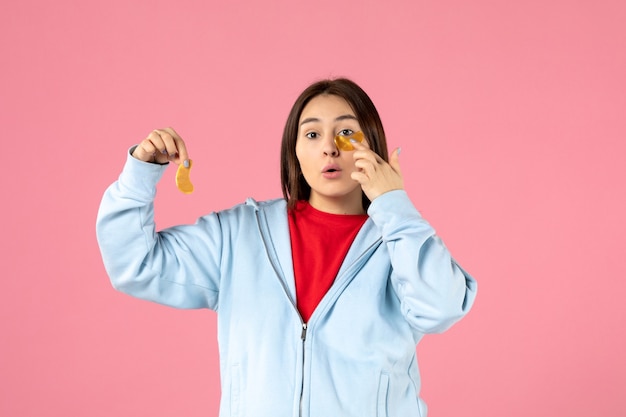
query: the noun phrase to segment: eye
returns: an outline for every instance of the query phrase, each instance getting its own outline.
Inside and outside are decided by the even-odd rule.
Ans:
[[[319,135],[315,132],[308,132],[310,133],[306,133],[305,136],[306,137],[310,139],[316,139],[318,136]]]
[[[345,136],[349,136],[353,134],[354,132],[353,130],[349,129],[343,129],[337,133],[339,134],[337,135]]]

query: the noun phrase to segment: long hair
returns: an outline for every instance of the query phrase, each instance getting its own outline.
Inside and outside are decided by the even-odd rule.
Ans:
[[[377,110],[372,101],[362,88],[352,81],[344,78],[322,80],[314,83],[304,90],[296,100],[288,116],[283,133],[281,147],[281,182],[283,194],[288,203],[288,208],[294,208],[297,200],[309,200],[311,190],[302,173],[300,165],[297,159],[295,150],[300,118],[304,107],[314,98],[320,95],[333,95],[343,98],[352,108],[371,149],[383,159],[388,162],[388,154],[386,138],[381,120]],[[362,193],[363,207],[366,211],[370,203],[369,199]]]

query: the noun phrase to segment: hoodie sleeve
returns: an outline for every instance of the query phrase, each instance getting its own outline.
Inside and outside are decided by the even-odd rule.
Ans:
[[[369,215],[381,231],[383,241],[389,251],[392,270],[390,278],[394,289],[400,300],[403,315],[412,327],[423,333],[439,333],[445,331],[464,316],[470,309],[476,296],[477,282],[457,264],[435,231],[416,209],[404,190],[394,190],[381,195],[372,202],[368,210]]]
[[[221,230],[218,216],[214,214],[203,217],[194,225],[177,226],[157,232],[154,219],[154,200],[156,193],[156,186],[167,166],[142,162],[132,157],[129,153],[123,170],[118,180],[107,189],[102,199],[97,218],[96,227],[97,238],[105,268],[114,288],[135,297],[178,308],[217,308],[219,281],[219,268],[221,244]]]

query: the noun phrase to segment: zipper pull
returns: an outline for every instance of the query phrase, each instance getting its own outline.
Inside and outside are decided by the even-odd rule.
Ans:
[[[301,337],[302,341],[305,341],[306,337],[307,325],[308,324],[304,323],[302,325],[302,330]]]

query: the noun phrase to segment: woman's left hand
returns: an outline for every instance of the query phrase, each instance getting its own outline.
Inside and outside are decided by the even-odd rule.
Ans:
[[[389,164],[385,161],[365,144],[361,143],[353,143],[355,150],[353,155],[357,170],[351,174],[352,179],[360,183],[362,189],[370,201],[387,192],[404,188],[402,176],[399,163],[399,147],[389,155]]]

